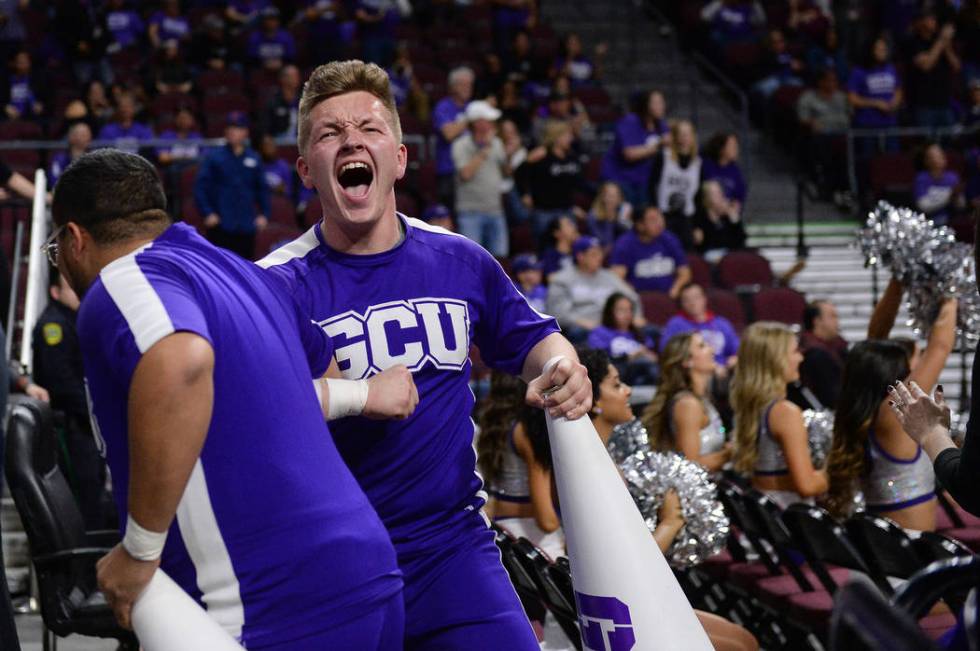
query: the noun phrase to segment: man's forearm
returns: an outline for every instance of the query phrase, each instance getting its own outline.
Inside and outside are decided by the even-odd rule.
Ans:
[[[552,333],[537,343],[528,354],[524,363],[521,378],[528,382],[540,375],[545,363],[552,358],[558,356],[564,356],[574,361],[578,361],[577,353],[569,341],[561,333]]]

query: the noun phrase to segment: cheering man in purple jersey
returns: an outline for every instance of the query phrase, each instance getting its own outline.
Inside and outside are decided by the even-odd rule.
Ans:
[[[132,602],[159,566],[247,648],[270,651],[401,650],[404,641],[402,579],[388,534],[338,453],[324,421],[337,384],[322,386],[319,406],[310,378],[322,376],[332,357],[332,342],[264,271],[212,245],[183,223],[173,224],[165,210],[164,193],[151,164],[137,156],[106,148],[80,157],[61,176],[54,192],[53,213],[57,227],[44,248],[82,298],[77,323],[96,431],[104,438],[121,520],[126,523],[124,541],[98,562],[98,582],[123,626],[128,626]],[[413,393],[408,369],[400,368],[404,383],[359,384],[362,400],[353,413],[405,416],[412,410],[387,412],[386,400]]]
[[[354,60],[319,66],[307,82],[300,103],[298,172],[306,187],[317,189],[325,217],[319,225],[258,263],[290,285],[293,298],[333,338],[335,358],[344,377],[353,380],[367,378],[398,363],[411,369],[421,402],[408,419],[379,423],[356,417],[330,423],[339,450],[389,530],[405,577],[406,650],[450,649],[532,651],[539,647],[500,561],[481,509],[485,496],[475,468],[469,350],[475,342],[485,363],[529,380],[528,401],[573,419],[585,415],[591,406],[591,385],[570,344],[559,333],[556,321],[533,310],[490,254],[468,239],[396,213],[393,183],[405,173],[407,156],[387,75],[377,66]],[[545,377],[541,375],[547,360],[564,356]],[[558,386],[545,403],[541,393]]]

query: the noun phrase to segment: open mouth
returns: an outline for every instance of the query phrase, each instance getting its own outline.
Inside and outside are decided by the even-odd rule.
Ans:
[[[357,161],[346,163],[341,167],[337,175],[338,181],[346,194],[353,198],[362,198],[366,196],[373,180],[373,172],[369,165],[363,162]]]

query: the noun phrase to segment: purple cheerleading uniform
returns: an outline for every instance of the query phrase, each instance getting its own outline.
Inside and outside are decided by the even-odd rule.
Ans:
[[[323,242],[319,223],[299,238],[257,263],[284,281],[299,304],[333,339],[335,360],[346,379],[363,379],[400,363],[411,369],[421,400],[412,416],[402,421],[377,421],[355,416],[330,423],[337,446],[389,530],[405,577],[406,649],[538,649],[538,645],[493,545],[493,538],[480,511],[485,499],[481,479],[475,471],[472,412],[475,398],[469,388],[471,342],[477,346],[487,365],[511,374],[520,374],[527,354],[542,339],[558,330],[555,320],[533,310],[495,260],[485,250],[464,237],[401,215],[405,238],[391,250],[373,255],[350,255],[333,250]]]
[[[333,349],[330,341],[265,272],[208,242],[185,224],[174,224],[151,243],[107,265],[86,294],[79,310],[78,327],[94,422],[104,441],[121,521],[126,522],[129,469],[127,405],[132,376],[142,355],[161,339],[175,332],[191,332],[209,341],[214,351],[214,397],[212,418],[205,443],[180,502],[163,553],[161,567],[217,621],[249,649],[307,648],[310,637],[330,641],[332,628],[342,636],[349,621],[400,601],[401,581],[394,551],[385,529],[336,450],[309,379],[325,372]],[[359,648],[400,649],[400,643],[378,648],[363,640]],[[376,639],[379,631],[367,629],[364,640]]]

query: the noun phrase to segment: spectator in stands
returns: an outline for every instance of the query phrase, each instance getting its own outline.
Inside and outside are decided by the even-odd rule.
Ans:
[[[591,126],[586,109],[578,100],[573,99],[569,93],[555,86],[549,94],[547,103],[536,111],[534,122],[534,136],[540,140],[544,137],[544,131],[551,122],[561,122],[569,126],[575,139],[589,138]]]
[[[65,60],[70,62],[74,76],[80,83],[87,83],[96,78],[106,83],[112,83],[113,71],[104,57],[107,39],[105,31],[101,26],[96,27],[94,14],[89,6],[74,0],[56,0],[54,4],[53,31],[58,45],[64,53]]]
[[[579,230],[575,220],[568,216],[562,216],[554,219],[549,225],[547,235],[547,243],[543,250],[542,257],[542,269],[546,278],[550,277],[553,273],[570,268],[574,265],[573,246],[580,236]]]
[[[154,67],[154,85],[158,94],[172,93],[187,94],[191,92],[193,85],[193,77],[191,69],[184,61],[178,45],[178,41],[174,39],[169,39],[162,44],[158,61]]]
[[[654,351],[655,343],[649,328],[643,329],[637,324],[643,324],[645,320],[637,317],[636,305],[632,299],[624,294],[616,292],[609,296],[603,308],[601,324],[589,333],[587,341],[589,347],[607,353],[619,370],[626,382],[636,385],[649,385],[656,384],[659,373],[657,365],[657,356]]]
[[[259,146],[259,153],[261,157],[264,177],[271,193],[286,197],[292,200],[293,194],[293,167],[283,158],[279,156],[276,141],[272,136],[267,134],[262,136]]]
[[[957,45],[962,59],[963,71],[963,77],[967,84],[980,77],[980,3],[976,0],[967,0],[961,4],[957,20]]]
[[[284,65],[295,60],[296,52],[296,45],[292,35],[286,30],[281,27],[279,10],[274,6],[269,6],[262,9],[259,28],[253,31],[248,40],[247,53],[252,62],[265,69],[277,71]]]
[[[436,203],[428,206],[422,211],[420,218],[431,225],[442,228],[451,232],[455,232],[452,215],[451,211],[444,205]]]
[[[843,135],[850,123],[850,114],[847,96],[840,90],[836,72],[828,69],[820,73],[816,88],[806,89],[799,98],[796,106],[797,116],[807,142],[804,152],[804,160],[821,193],[828,198],[832,197],[837,206],[844,207],[846,202],[844,195],[848,182],[846,165],[841,164],[841,160],[846,157],[846,143]]]
[[[848,82],[848,98],[853,110],[853,126],[861,128],[883,128],[895,126],[897,122],[897,113],[903,102],[904,92],[896,66],[892,63],[889,43],[883,34],[873,39],[862,65],[853,67]],[[870,140],[858,139],[858,145],[865,151],[869,150],[868,144],[873,144]]]
[[[890,386],[899,380],[925,387],[934,386],[954,345],[957,303],[955,298],[943,302],[930,332],[928,345],[914,370],[910,370],[907,352],[903,346],[893,341],[870,340],[856,344],[847,357],[835,416],[833,444],[828,459],[828,469],[831,481],[828,508],[837,516],[849,515],[855,490],[863,492],[868,511],[888,517],[907,529],[918,531],[933,531],[936,527],[935,477],[930,459],[915,440],[908,435],[886,402]]]
[[[961,122],[967,128],[973,127],[980,122],[980,78],[972,78],[968,84],[968,91],[967,104],[964,111]]]
[[[495,122],[500,118],[501,112],[486,101],[476,100],[467,105],[465,116],[470,129],[453,143],[451,153],[457,176],[456,199],[457,219],[460,233],[482,246],[496,257],[506,257],[509,248],[507,227],[502,205],[501,188],[503,179],[511,174],[503,144],[497,136]]]
[[[689,332],[698,332],[714,352],[715,360],[722,370],[733,367],[736,361],[739,344],[739,338],[731,322],[723,316],[716,315],[708,309],[707,300],[704,289],[696,283],[691,282],[681,288],[678,298],[680,312],[667,322],[661,334],[661,351],[663,351],[671,338],[679,334]]]
[[[50,266],[49,271],[49,302],[35,324],[33,331],[33,370],[36,381],[48,389],[52,408],[64,415],[63,440],[68,459],[59,454],[60,463],[77,499],[87,530],[105,529],[107,525],[103,504],[105,497],[106,468],[93,435],[87,402],[81,350],[76,329],[76,321],[80,300],[56,267]]]
[[[534,26],[537,21],[537,0],[491,0],[493,19],[493,34],[495,49],[498,54],[504,53],[515,38],[517,34],[523,33],[527,35],[525,30]]]
[[[181,50],[189,43],[191,34],[189,21],[181,12],[179,0],[162,0],[162,10],[156,12],[150,17],[147,34],[151,44],[155,48],[163,48],[168,41],[174,41]]]
[[[528,158],[528,151],[524,144],[523,139],[515,123],[505,117],[499,121],[499,136],[504,147],[510,169],[516,174],[518,170]],[[509,224],[525,223],[530,217],[528,210],[523,203],[513,175],[505,178],[501,187],[501,193],[503,198],[505,213]],[[543,152],[539,146],[537,156],[542,156]]]
[[[23,46],[27,35],[22,14],[30,7],[28,0],[1,0],[0,5],[0,58],[6,59],[8,54]]]
[[[744,248],[746,239],[746,232],[741,221],[737,203],[726,198],[720,183],[714,180],[704,181],[701,187],[700,209],[694,218],[692,235],[696,250],[708,261],[714,263],[721,259],[727,252]]]
[[[697,137],[692,123],[687,120],[679,120],[671,126],[671,141],[654,159],[650,177],[650,196],[655,197],[657,206],[666,217],[668,229],[678,237],[685,249],[693,248],[692,231],[692,223],[696,208],[695,197],[699,188],[701,173],[701,158],[698,152]]]
[[[541,143],[545,150],[543,158],[532,161],[526,161],[516,172],[515,178],[525,207],[531,211],[532,225],[535,236],[540,238],[554,218],[564,215],[573,215],[577,218],[585,218],[585,212],[575,204],[575,192],[587,193],[589,189],[583,176],[581,164],[572,152],[573,134],[571,127],[563,121],[552,121],[546,126]]]
[[[666,291],[671,298],[677,298],[681,287],[687,284],[692,275],[679,240],[667,230],[663,216],[658,208],[652,205],[633,212],[634,229],[620,236],[615,244],[609,261],[613,272],[630,283],[638,291]]]
[[[152,139],[154,135],[150,127],[135,120],[136,114],[136,104],[134,96],[128,92],[124,92],[118,98],[114,115],[114,119],[101,128],[98,135],[98,140],[112,141],[115,148],[131,153],[137,153],[140,147],[140,142]]]
[[[202,135],[196,125],[196,120],[190,109],[186,107],[181,107],[175,116],[173,128],[164,130],[158,137],[162,140],[174,140],[174,144],[157,149],[157,159],[159,163],[172,167],[176,166],[182,168],[196,162],[200,156],[200,146],[195,142],[188,142],[202,139]]]
[[[398,21],[398,10],[393,7],[393,3],[382,0],[358,0],[355,4],[354,13],[362,48],[362,59],[386,67],[391,62],[395,37],[394,29]]]
[[[466,107],[472,97],[475,75],[470,68],[462,66],[453,69],[448,76],[448,85],[449,95],[438,102],[433,111],[432,122],[437,139],[436,150],[437,196],[439,202],[458,211],[455,198],[455,179],[456,169],[453,161],[452,144],[467,131],[468,123],[465,114]]]
[[[940,127],[952,126],[955,121],[952,105],[953,80],[960,71],[961,62],[954,48],[955,27],[952,23],[944,24],[940,30],[935,12],[926,7],[920,12],[913,25],[913,32],[905,47],[905,63],[909,100],[913,121],[917,126]]]
[[[653,450],[663,452],[674,451],[701,465],[709,472],[719,472],[732,457],[732,445],[726,439],[726,431],[718,411],[711,401],[710,388],[716,369],[714,350],[697,331],[676,334],[667,341],[660,356],[661,378],[653,399],[644,411],[641,420],[649,435],[650,446]]]
[[[102,82],[96,79],[87,84],[85,92],[85,103],[90,116],[96,126],[102,125],[109,121],[112,117],[114,112],[112,105],[106,93],[106,87]]]
[[[740,147],[738,139],[734,132],[720,132],[713,135],[705,146],[701,158],[702,162],[701,181],[717,181],[723,190],[725,198],[732,203],[734,207],[739,213],[746,202],[747,194],[747,185],[741,168],[738,162],[740,154]]]
[[[809,47],[806,52],[806,66],[811,77],[818,76],[823,70],[831,70],[836,74],[839,84],[845,84],[849,78],[850,70],[850,63],[844,48],[840,42],[837,29],[831,25],[826,31],[822,39]]]
[[[624,197],[621,189],[618,184],[612,181],[605,181],[600,187],[586,218],[586,229],[587,233],[599,239],[605,251],[610,252],[615,242],[620,236],[631,228],[633,207]]]
[[[49,166],[47,184],[53,188],[57,180],[69,164],[86,152],[92,141],[92,134],[91,129],[85,121],[78,121],[69,128],[67,133],[68,149],[56,152],[52,157]]]
[[[345,43],[341,25],[346,9],[343,2],[339,0],[305,0],[305,6],[300,9],[298,20],[306,25],[308,44],[312,49],[312,55],[315,62],[322,62],[341,59]]]
[[[225,8],[224,17],[227,22],[229,31],[234,35],[241,33],[243,29],[251,27],[260,19],[262,10],[268,6],[268,0],[232,0]]]
[[[0,90],[5,114],[8,119],[14,120],[19,119],[34,120],[42,117],[45,109],[43,80],[32,71],[31,55],[25,50],[19,50],[12,56],[9,66],[9,74],[4,87]]]
[[[843,370],[848,347],[847,341],[841,336],[837,309],[833,303],[828,300],[816,300],[809,303],[804,311],[803,320],[803,331],[800,337],[800,350],[803,355],[803,359],[800,369],[800,384],[810,391],[823,407],[833,409],[837,404],[840,393]]]
[[[702,8],[700,16],[702,21],[709,26],[709,35],[718,55],[723,54],[725,47],[731,44],[757,40],[760,29],[766,24],[766,15],[761,5],[756,0],[713,0]]]
[[[283,66],[278,75],[278,91],[271,97],[264,110],[262,122],[263,131],[277,138],[293,136],[297,133],[297,119],[301,82],[299,69],[294,65],[290,64]]]
[[[106,51],[110,54],[116,54],[128,48],[137,48],[142,46],[146,31],[145,23],[138,12],[127,6],[126,0],[108,0],[104,17],[105,27],[108,33],[109,41]]]
[[[780,88],[784,86],[804,86],[801,76],[805,70],[803,62],[788,49],[785,37],[780,29],[771,29],[766,40],[767,53],[764,59],[763,67],[764,71],[761,79],[752,85],[752,94],[763,104]]]
[[[502,111],[504,120],[512,120],[522,134],[529,134],[531,130],[531,112],[526,101],[521,94],[519,82],[514,79],[507,79],[500,88],[498,99],[498,108]]]
[[[785,26],[788,35],[796,42],[808,44],[822,42],[829,28],[832,20],[826,10],[826,2],[822,6],[814,0],[788,0],[788,14]]]
[[[234,64],[233,51],[226,33],[224,20],[220,16],[209,14],[202,20],[202,29],[194,35],[191,44],[189,61],[200,71],[209,70],[222,70]]]
[[[761,321],[748,326],[738,351],[737,371],[732,382],[731,401],[735,413],[734,460],[735,470],[751,478],[752,486],[766,494],[783,508],[794,502],[812,502],[812,498],[825,492],[828,486],[827,471],[815,469],[810,454],[807,431],[800,408],[786,399],[786,385],[797,380],[802,359],[794,333],[785,324]]]
[[[400,43],[394,50],[395,56],[391,66],[388,70],[393,94],[401,116],[408,114],[413,116],[421,122],[428,122],[431,117],[430,98],[414,74],[407,43]]]
[[[584,54],[580,36],[574,32],[570,32],[565,37],[562,43],[562,51],[552,64],[552,77],[565,74],[570,79],[573,86],[589,85],[601,76],[601,63],[607,51],[607,47],[605,43],[596,44],[594,61]]]
[[[476,443],[479,468],[489,495],[487,509],[496,524],[515,536],[526,538],[553,559],[566,555],[561,522],[552,498],[551,465],[538,462],[538,457],[550,457],[547,429],[542,411],[527,406],[524,399],[527,386],[520,378],[496,371],[491,374],[490,390],[477,418],[480,432]]]
[[[914,197],[916,207],[938,225],[947,225],[955,213],[963,205],[961,180],[958,173],[948,168],[946,154],[938,144],[932,143],[925,148],[922,157],[922,170],[915,176]]]
[[[247,117],[238,111],[229,114],[226,120],[225,135],[226,145],[209,153],[202,162],[195,181],[194,196],[200,214],[205,216],[204,222],[208,237],[214,244],[228,249],[249,260],[254,256],[256,231],[265,229],[270,208],[269,193],[258,154],[247,146],[249,133]]]
[[[663,94],[658,91],[651,91],[635,96],[633,111],[620,119],[616,126],[614,142],[603,157],[600,178],[618,183],[627,200],[635,207],[649,202],[649,180],[654,157],[670,139],[670,129],[666,119],[666,104]]]
[[[559,322],[565,335],[570,341],[579,343],[585,341],[591,331],[600,325],[603,309],[610,295],[616,292],[626,295],[638,307],[639,299],[634,289],[616,274],[602,267],[603,257],[602,247],[598,239],[588,236],[581,236],[573,245],[574,266],[557,272],[550,276],[547,303],[547,313],[553,315]]]
[[[547,288],[543,283],[542,264],[534,254],[521,254],[514,258],[511,265],[517,288],[535,310],[542,313],[546,313]]]
[[[547,99],[550,87],[547,82],[547,63],[541,60],[533,51],[531,38],[527,31],[521,30],[514,35],[512,49],[505,55],[504,64],[504,70],[508,77],[516,78],[522,86],[525,97],[533,104]]]

